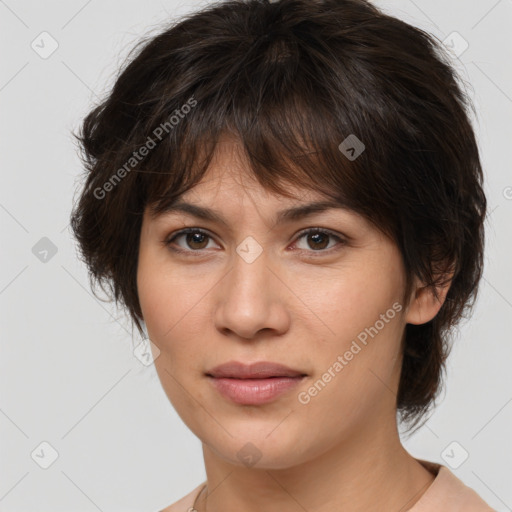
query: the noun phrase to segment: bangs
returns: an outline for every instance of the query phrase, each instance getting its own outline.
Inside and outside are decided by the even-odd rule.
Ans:
[[[354,88],[349,79],[341,89],[335,74],[326,69],[321,60],[312,57],[313,47],[304,48],[283,38],[259,38],[245,51],[241,51],[237,67],[218,64],[209,68],[209,82],[199,81],[171,100],[162,96],[147,101],[154,104],[153,111],[146,114],[154,124],[145,128],[144,137],[153,132],[156,124],[164,125],[176,111],[184,112],[179,121],[151,152],[137,171],[137,187],[144,192],[143,202],[155,214],[163,212],[183,194],[199,183],[207,171],[219,143],[227,138],[239,143],[242,159],[248,172],[267,190],[287,197],[297,197],[290,192],[290,186],[312,190],[361,214],[383,231],[389,234],[384,218],[390,223],[393,211],[382,192],[386,179],[386,155],[382,154],[382,148],[373,144],[378,128],[377,111],[368,108],[361,92]],[[361,140],[363,149],[357,158],[348,158],[338,146],[350,136]],[[321,84],[315,77],[320,75],[329,77]],[[212,91],[212,83],[219,85]]]

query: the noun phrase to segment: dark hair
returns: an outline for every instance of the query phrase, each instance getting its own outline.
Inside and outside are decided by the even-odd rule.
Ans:
[[[207,169],[220,134],[230,134],[242,140],[251,171],[264,188],[288,196],[286,184],[309,187],[347,205],[362,215],[393,240],[401,251],[407,276],[404,298],[409,296],[414,275],[435,289],[454,273],[445,302],[434,319],[422,325],[406,324],[403,342],[403,362],[396,406],[403,422],[416,425],[433,404],[440,390],[445,360],[449,352],[449,332],[474,304],[483,264],[486,200],[482,187],[482,170],[469,112],[475,110],[438,38],[384,13],[365,0],[227,0],[196,11],[136,45],[106,98],[85,117],[77,137],[85,170],[85,183],[71,217],[72,228],[89,271],[92,285],[98,284],[126,307],[140,334],[142,315],[136,285],[139,239],[143,212],[148,206],[158,213],[197,183]]]

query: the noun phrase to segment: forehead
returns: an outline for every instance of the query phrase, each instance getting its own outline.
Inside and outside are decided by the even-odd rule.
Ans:
[[[172,215],[185,215],[227,226],[241,221],[246,217],[251,220],[253,213],[266,219],[273,224],[282,224],[296,222],[319,213],[331,211],[344,217],[361,218],[341,195],[329,193],[326,189],[321,190],[302,176],[298,178],[301,182],[294,182],[292,178],[276,178],[272,185],[278,185],[280,190],[275,190],[262,184],[253,173],[253,169],[245,152],[243,142],[230,134],[223,135],[218,140],[206,171],[195,185],[179,195],[159,202],[150,208],[148,214],[152,220],[165,219]],[[266,172],[266,179],[274,179],[271,173]]]
[[[276,193],[261,185],[253,174],[251,167],[240,140],[232,136],[224,135],[219,141],[214,151],[210,165],[200,181],[194,186],[180,196],[183,201],[223,202],[227,201],[231,203],[250,197],[260,202],[264,201],[269,204],[275,203],[276,207],[284,202],[289,203],[319,201],[328,199],[327,195],[320,192],[313,187],[308,187],[290,182],[279,182],[286,192],[286,195]]]
[[[171,215],[186,215],[228,227],[232,223],[236,223],[254,212],[267,218],[274,224],[292,223],[323,212],[336,211],[352,217],[361,217],[349,207],[339,200],[334,200],[314,190],[302,188],[291,185],[287,193],[295,192],[295,196],[288,197],[268,191],[254,180],[252,176],[248,177],[237,170],[233,171],[227,167],[212,167],[210,174],[194,187],[168,204],[153,217],[157,219]]]

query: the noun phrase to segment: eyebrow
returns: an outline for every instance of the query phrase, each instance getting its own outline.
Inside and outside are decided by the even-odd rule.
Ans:
[[[341,209],[346,211],[351,209],[345,204],[331,200],[329,201],[319,201],[301,205],[282,210],[277,213],[275,223],[279,224],[296,221],[331,209]],[[214,222],[227,226],[229,224],[220,213],[212,209],[179,200],[166,207],[157,215],[161,215],[169,213],[182,212],[203,220]]]

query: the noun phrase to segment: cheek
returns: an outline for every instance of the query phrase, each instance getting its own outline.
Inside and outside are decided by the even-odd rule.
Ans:
[[[323,324],[321,328],[322,335],[310,338],[308,350],[314,354],[316,373],[307,388],[301,389],[303,401],[308,403],[305,407],[314,410],[313,417],[322,416],[324,421],[337,430],[347,419],[370,414],[372,410],[385,402],[389,409],[393,405],[386,402],[388,398],[394,399],[390,390],[395,387],[400,368],[400,343],[404,325],[401,313],[403,306],[400,301],[403,284],[403,278],[400,260],[390,257],[398,255],[391,253],[385,259],[385,253],[379,258],[365,260],[364,265],[357,261],[337,273],[337,278],[328,281],[309,294],[308,300],[314,304],[315,317],[307,328],[312,332],[318,332],[318,318]],[[328,407],[329,403],[337,405],[332,409]]]
[[[142,312],[150,339],[156,344],[164,355],[168,355],[169,363],[174,369],[178,368],[177,362],[179,357],[180,362],[179,369],[192,365],[191,355],[204,336],[204,326],[209,310],[207,304],[209,291],[214,284],[212,278],[182,266],[178,270],[169,265],[169,260],[148,248],[140,253],[137,279],[138,293]]]
[[[137,286],[139,299],[143,316],[149,331],[160,338],[175,325],[187,308],[192,297],[194,288],[185,286],[184,279],[179,276],[157,251],[150,247],[142,247],[140,251],[137,276]]]
[[[385,319],[398,317],[397,309],[404,308],[400,301],[404,283],[401,267],[392,254],[383,253],[381,258],[368,258],[363,261],[352,260],[345,263],[327,278],[324,269],[312,269],[306,277],[294,279],[294,290],[302,303],[308,306],[313,315],[307,315],[310,331],[315,327],[315,331],[321,334],[322,343],[331,341],[341,348],[366,328],[372,327],[381,316],[391,309]],[[394,310],[392,304],[398,304]],[[385,329],[389,331],[388,322]]]
[[[150,340],[157,345],[161,353],[155,360],[155,367],[164,391],[175,409],[195,433],[194,412],[197,408],[197,400],[203,402],[200,394],[201,390],[196,388],[197,373],[202,369],[198,363],[198,357],[201,353],[199,348],[204,338],[204,317],[202,321],[197,315],[205,315],[205,302],[209,285],[181,270],[177,273],[170,268],[168,261],[164,261],[149,250],[140,252],[137,280],[139,298],[142,312]]]
[[[400,367],[400,350],[401,322],[392,308],[386,323],[378,317],[368,318],[339,317],[335,326],[337,335],[326,340],[317,341],[310,352],[315,354],[315,374],[298,392],[296,410],[300,414],[303,430],[314,432],[319,423],[327,433],[325,443],[335,442],[342,436],[351,437],[355,432],[375,423],[378,419],[394,412],[396,392]]]

